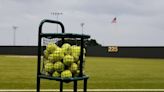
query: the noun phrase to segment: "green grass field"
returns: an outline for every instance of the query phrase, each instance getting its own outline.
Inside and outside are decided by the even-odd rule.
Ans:
[[[146,89],[164,89],[164,59],[144,59],[124,58],[111,58],[91,57],[87,57],[87,60],[85,68],[86,74],[87,74],[91,77],[90,78],[88,82],[88,88],[93,89],[125,89],[132,89],[130,88],[139,89],[143,88]],[[36,70],[37,58],[35,57],[22,57],[4,56],[0,56],[0,89],[34,89],[36,86]],[[51,88],[51,89],[59,87],[59,83],[55,81],[43,80],[41,80],[41,88],[48,89],[46,88]],[[64,88],[72,88],[72,83],[64,84]],[[82,88],[82,82],[80,82],[78,86],[80,86],[77,88]]]

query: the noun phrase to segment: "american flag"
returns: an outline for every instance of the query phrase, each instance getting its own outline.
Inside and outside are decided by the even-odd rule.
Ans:
[[[116,16],[115,19],[114,17],[111,23],[117,23],[116,19],[117,20]]]

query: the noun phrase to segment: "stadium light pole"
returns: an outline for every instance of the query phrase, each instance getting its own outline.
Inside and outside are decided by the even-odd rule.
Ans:
[[[83,31],[84,23],[79,24],[81,25],[82,29],[82,33],[83,35]]]
[[[13,26],[13,44],[15,47],[16,43],[16,31],[18,27],[19,26]]]
[[[59,18],[59,15],[62,15],[64,13],[60,12],[51,12],[51,15],[55,16],[53,15],[57,16],[56,17],[57,22]],[[57,34],[58,32],[58,24],[57,26]]]

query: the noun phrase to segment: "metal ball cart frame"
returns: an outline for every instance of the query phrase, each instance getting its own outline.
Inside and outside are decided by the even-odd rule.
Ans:
[[[65,33],[64,25],[61,22],[53,20],[43,19],[45,20],[42,20],[39,26],[38,39],[38,51],[37,68],[37,92],[40,92],[40,83],[41,79],[55,80],[56,81],[60,82],[60,92],[63,92],[63,83],[65,83],[74,82],[73,89],[74,92],[77,92],[77,83],[79,80],[83,80],[84,81],[83,86],[83,88],[84,92],[87,92],[87,81],[89,77],[88,76],[83,74],[83,54],[84,40],[90,38],[90,36],[88,35],[81,34]],[[42,38],[44,37],[45,38],[60,38],[62,40],[62,44],[64,44],[65,40],[64,38],[76,38],[80,39],[80,45],[81,47],[79,61],[80,59],[80,73],[78,77],[65,78],[57,77],[48,76],[42,73],[41,70],[41,65],[42,59],[41,61],[42,51],[42,40],[43,42]],[[62,32],[63,33],[43,33],[42,30],[43,24],[45,24],[46,23],[51,23],[60,25]]]

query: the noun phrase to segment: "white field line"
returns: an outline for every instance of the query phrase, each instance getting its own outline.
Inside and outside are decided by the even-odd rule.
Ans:
[[[135,91],[136,92],[136,91],[140,92],[138,91],[143,92],[144,90],[144,92],[148,91],[146,92],[150,91],[153,92],[151,91],[158,92],[164,92],[164,89],[87,89],[88,92],[131,92]],[[0,92],[36,92],[36,89],[0,89]],[[44,92],[51,92],[54,91],[52,92],[57,92],[60,90],[56,89],[42,89],[39,91]],[[71,89],[65,89],[62,91],[67,92],[73,92],[73,90]],[[79,92],[82,92],[84,90],[82,89],[78,89]]]

